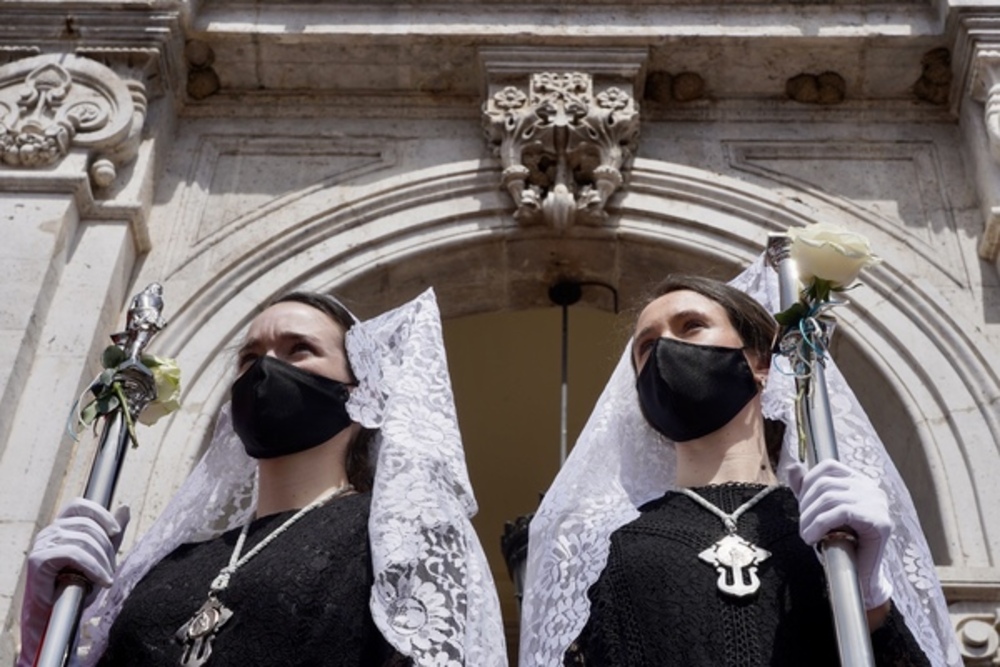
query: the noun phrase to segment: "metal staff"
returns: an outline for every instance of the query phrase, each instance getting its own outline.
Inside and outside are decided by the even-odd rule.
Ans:
[[[853,535],[845,531],[836,531],[826,537],[822,543],[827,578],[841,662],[846,667],[875,667],[867,619],[857,573]],[[827,459],[839,459],[829,399],[822,352],[803,341],[797,345],[799,358],[793,361],[797,388],[806,403],[800,415],[804,422],[807,449],[811,464]],[[768,235],[767,261],[778,272],[781,310],[786,310],[799,300],[799,281],[796,267],[790,257],[790,239],[785,235]],[[825,348],[831,327],[822,325],[817,335],[823,338],[821,349]]]
[[[111,336],[112,340],[125,353],[125,359],[116,369],[114,381],[120,383],[128,405],[121,405],[106,417],[83,497],[109,509],[131,436],[124,412],[127,408],[133,421],[147,404],[156,399],[156,387],[152,372],[141,362],[141,353],[150,340],[165,324],[161,314],[163,305],[162,287],[154,282],[132,299],[128,312],[126,330]],[[92,584],[79,573],[67,570],[57,576],[55,601],[35,663],[36,667],[61,667],[68,664],[74,647],[86,596]]]

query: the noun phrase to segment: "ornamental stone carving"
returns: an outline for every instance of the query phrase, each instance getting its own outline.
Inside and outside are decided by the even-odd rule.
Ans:
[[[74,146],[89,150],[94,158],[90,176],[97,186],[108,186],[115,179],[115,166],[134,158],[145,117],[146,103],[144,86],[138,81],[124,81],[108,67],[88,58],[62,54],[51,54],[18,60],[0,67],[0,161],[8,167],[23,168],[49,167],[61,161]]]
[[[976,55],[973,66],[972,89],[972,98],[984,104],[984,120],[988,138],[990,151],[994,159],[1000,160],[1000,49],[980,49]]]
[[[983,603],[959,603],[951,607],[952,617],[964,663],[968,665],[1000,665],[1000,608],[986,609],[987,605]]]
[[[514,218],[523,224],[546,224],[561,230],[575,224],[600,224],[607,219],[605,208],[609,198],[623,183],[622,168],[634,154],[639,132],[639,108],[631,94],[615,84],[596,89],[592,75],[579,72],[546,72],[532,74],[528,91],[515,86],[506,86],[489,97],[484,107],[484,125],[488,139],[503,164],[502,186],[512,197],[516,206]]]

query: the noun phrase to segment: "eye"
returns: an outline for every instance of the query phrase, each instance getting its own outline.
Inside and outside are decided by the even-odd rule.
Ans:
[[[641,365],[642,360],[649,354],[656,340],[654,336],[636,341],[633,348],[633,359],[637,366]]]
[[[242,372],[258,358],[257,353],[250,351],[245,351],[240,353],[237,362],[239,371]]]
[[[316,352],[313,346],[306,342],[302,341],[297,341],[291,346],[290,352],[293,354],[309,353],[312,354]]]
[[[691,318],[685,321],[683,325],[683,330],[685,333],[697,331],[708,326],[707,324],[703,319],[695,317],[696,318]]]

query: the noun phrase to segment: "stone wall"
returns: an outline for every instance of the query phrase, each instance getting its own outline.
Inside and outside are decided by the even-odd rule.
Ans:
[[[995,8],[901,3],[876,10],[838,3],[728,6],[711,2],[679,10],[660,3],[578,4],[575,11],[551,11],[533,3],[443,3],[437,12],[387,2],[297,6],[269,2],[252,16],[231,3],[145,5],[10,2],[0,9],[2,148],[0,187],[4,289],[0,304],[0,616],[6,619],[0,663],[12,657],[22,558],[34,532],[83,487],[94,443],[65,438],[62,418],[94,373],[108,333],[118,329],[128,297],[153,280],[163,283],[170,325],[155,340],[157,353],[178,358],[185,374],[185,405],[177,415],[143,433],[143,446],[129,454],[118,495],[133,506],[134,530],[147,528],[198,456],[229,381],[228,349],[263,301],[293,286],[336,291],[369,316],[434,285],[446,317],[548,306],[547,287],[561,275],[613,285],[626,300],[667,270],[696,270],[727,278],[761,252],[768,233],[823,220],[867,234],[883,259],[840,311],[836,353],[913,492],[970,664],[985,664],[998,655],[997,615],[1000,489],[992,482],[1000,472],[1000,288],[995,208],[1000,195],[995,104]],[[525,141],[499,121],[557,89],[596,100],[582,112],[590,131]],[[607,295],[585,294],[585,305],[610,311]],[[550,117],[577,113],[554,97]],[[531,129],[535,116],[521,114],[517,127]]]

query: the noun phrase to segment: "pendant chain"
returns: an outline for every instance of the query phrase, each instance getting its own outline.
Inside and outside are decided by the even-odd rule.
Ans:
[[[354,487],[349,483],[332,489],[308,505],[299,510],[248,552],[240,556],[248,534],[251,521],[244,524],[227,566],[222,569],[213,581],[210,588],[210,594],[217,594],[227,588],[231,577],[235,574],[238,569],[255,556],[281,534],[285,532],[307,514],[334,498],[353,491]]]
[[[300,509],[247,553],[241,556],[242,551],[249,531],[250,521],[243,526],[227,566],[222,569],[212,582],[207,600],[194,614],[174,635],[175,640],[182,645],[182,650],[179,665],[183,667],[203,667],[209,660],[213,653],[213,643],[216,635],[235,613],[224,605],[217,595],[228,587],[230,579],[236,571],[307,514],[332,499],[353,491],[353,486],[346,484],[330,490],[308,505]]]
[[[746,502],[739,506],[736,510],[731,513],[725,513],[715,505],[698,494],[687,488],[680,488],[678,491],[689,497],[702,507],[714,514],[722,520],[729,534],[735,534],[737,527],[737,522],[742,515],[754,506],[771,492],[778,488],[777,486],[768,486],[756,494]]]

